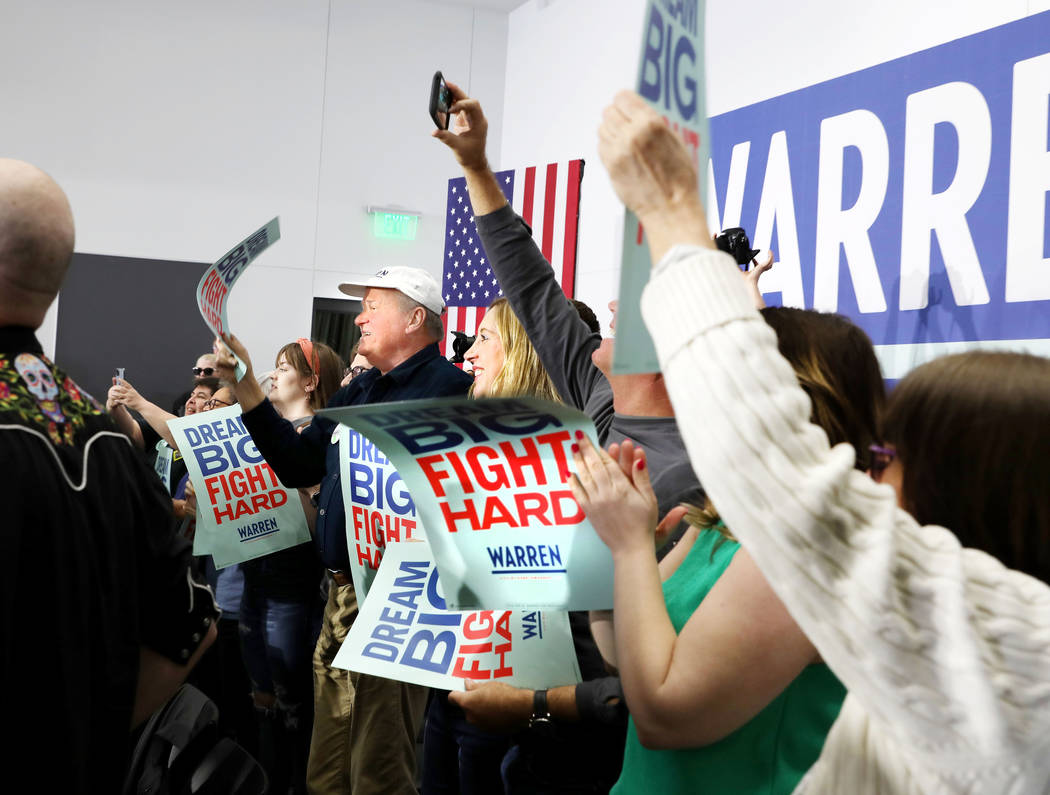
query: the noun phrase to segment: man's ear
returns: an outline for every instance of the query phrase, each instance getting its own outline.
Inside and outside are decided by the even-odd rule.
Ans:
[[[421,306],[415,306],[412,310],[408,318],[408,322],[406,326],[406,333],[413,333],[423,328],[426,320],[426,310]]]

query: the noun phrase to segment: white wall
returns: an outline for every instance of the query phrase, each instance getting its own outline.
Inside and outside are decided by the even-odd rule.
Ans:
[[[640,46],[644,3],[640,0],[531,0],[510,14],[502,150],[503,168],[581,156],[587,160],[581,202],[577,297],[594,307],[604,325],[610,319],[604,305],[617,294],[622,211],[596,155],[596,132],[601,112],[618,89],[634,86]],[[803,5],[760,0],[746,4],[725,0],[708,0],[706,18],[707,110],[713,116],[1046,10],[1050,0],[958,0],[917,3],[907,0],[845,4],[831,0],[811,0]]]
[[[426,113],[431,74],[437,67],[486,93],[501,95],[505,68],[506,13],[416,0],[187,0],[175,6],[140,0],[102,0],[86,3],[4,1],[0,41],[0,104],[5,110],[0,139],[2,155],[28,160],[50,172],[69,193],[77,223],[77,250],[84,253],[209,262],[274,215],[281,216],[282,239],[245,273],[231,297],[230,324],[259,362],[269,361],[280,345],[310,331],[312,297],[339,295],[334,288],[350,270],[372,272],[383,263],[415,263],[439,272],[442,205],[446,179],[455,172],[451,160],[428,135],[433,126]],[[370,204],[397,204],[424,212],[415,242],[374,240],[365,207]],[[45,349],[53,353],[56,325],[48,321],[40,332]],[[499,109],[495,108],[494,128],[499,132]]]
[[[557,0],[549,4],[532,0],[510,14],[507,56],[507,75],[503,109],[502,168],[513,168],[581,157],[586,161],[581,189],[576,296],[592,307],[605,328],[610,317],[605,307],[617,294],[623,207],[613,192],[597,155],[597,130],[602,111],[618,89],[633,87],[642,35],[641,30],[645,5],[641,0]],[[489,98],[477,95],[487,110]]]
[[[440,280],[447,180],[456,174],[456,164],[444,146],[428,134],[434,128],[427,111],[431,76],[436,68],[465,89],[502,97],[508,17],[505,13],[459,6],[440,6],[407,0],[364,4],[344,1],[333,7],[327,69],[314,295],[342,298],[337,288],[348,271],[371,274],[381,265],[411,265],[427,268]],[[396,205],[422,212],[415,243],[374,238],[365,205]],[[501,130],[500,106],[495,109],[496,140]]]
[[[490,155],[494,165],[509,167],[582,157],[588,162],[582,190],[577,294],[608,320],[604,305],[615,295],[621,213],[596,154],[596,130],[602,109],[617,89],[634,84],[644,4],[639,0],[531,0],[509,14],[484,8],[410,0],[187,0],[176,8],[142,0],[103,0],[81,4],[3,0],[4,25],[0,27],[0,98],[6,111],[0,131],[0,152],[40,164],[69,191],[77,219],[79,252],[208,262],[276,213],[282,218],[283,240],[250,268],[232,297],[231,324],[261,362],[286,340],[308,332],[313,296],[338,296],[336,285],[350,272],[369,272],[383,264],[417,264],[438,271],[445,179],[457,173],[448,154],[431,138],[425,109],[430,74],[438,67],[482,101],[491,122]],[[708,111],[714,115],[1047,9],[1050,0],[841,3],[815,0],[802,6],[758,0],[745,8],[728,0],[709,0],[707,14]],[[382,241],[373,238],[364,209],[367,204],[397,204],[423,212],[416,242]],[[49,322],[41,332],[46,348],[53,349],[55,325]]]

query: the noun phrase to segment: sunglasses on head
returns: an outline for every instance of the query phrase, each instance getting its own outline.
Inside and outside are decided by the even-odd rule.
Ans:
[[[214,373],[214,368],[210,367],[198,367],[196,366],[192,368],[192,372],[195,376],[202,377],[209,377]]]
[[[875,444],[868,446],[871,453],[870,470],[873,477],[879,478],[886,469],[896,457],[897,453],[893,447]]]

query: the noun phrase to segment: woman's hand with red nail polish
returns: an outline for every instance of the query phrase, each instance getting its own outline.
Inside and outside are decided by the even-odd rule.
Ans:
[[[628,441],[610,450],[617,455],[612,456],[597,448],[585,438],[573,445],[576,476],[572,482],[573,494],[600,536],[615,556],[644,548],[651,554],[654,547],[653,535],[657,524],[657,501],[651,485],[643,451]]]

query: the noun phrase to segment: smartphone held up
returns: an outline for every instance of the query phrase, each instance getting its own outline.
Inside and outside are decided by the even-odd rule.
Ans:
[[[436,71],[432,80],[429,107],[429,113],[438,129],[447,130],[449,126],[449,108],[451,104],[451,94],[440,70]]]

